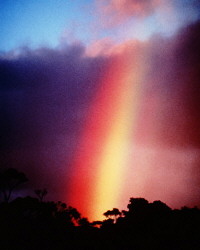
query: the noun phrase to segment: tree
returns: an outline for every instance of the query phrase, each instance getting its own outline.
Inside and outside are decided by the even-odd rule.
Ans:
[[[118,210],[120,209],[114,208],[111,210],[106,211],[103,215],[110,219],[113,219],[116,223],[117,218],[121,216],[121,212]]]
[[[130,198],[129,202],[130,202],[127,206],[128,210],[129,208],[129,213],[138,212],[143,212],[147,208],[149,203],[146,199],[142,198]]]
[[[87,218],[83,217],[84,218],[80,218],[78,221],[78,225],[82,227],[89,227],[90,225],[90,223]]]
[[[159,201],[154,201],[154,202],[149,204],[150,206],[151,212],[155,214],[165,214],[171,211],[171,208],[169,207],[164,203],[158,200]]]
[[[13,168],[8,168],[10,169],[7,169],[1,173],[0,174],[0,191],[3,195],[4,196],[4,200],[5,202],[9,202],[12,193],[14,189],[15,189],[20,185],[28,181],[28,180],[25,174]]]
[[[36,192],[35,193],[38,197],[40,201],[41,202],[42,202],[44,198],[47,194],[48,193],[46,189],[38,189],[34,191]]]
[[[81,215],[76,208],[74,208],[70,206],[68,207],[67,207],[66,211],[70,217],[73,222],[78,223],[78,221],[81,217]]]
[[[79,225],[79,222],[81,218],[81,214],[79,213],[77,209],[70,206],[68,206],[64,203],[60,201],[59,200],[56,204],[57,210],[55,215],[58,220],[63,222],[67,225],[69,226],[69,225],[73,226],[75,225]],[[84,221],[83,222],[84,224]]]

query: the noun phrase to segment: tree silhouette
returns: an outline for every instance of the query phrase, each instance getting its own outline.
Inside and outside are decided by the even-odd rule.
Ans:
[[[78,225],[82,227],[89,227],[91,225],[87,218],[83,217],[84,218],[80,218],[78,221]]]
[[[63,221],[65,224],[69,226],[80,225],[80,223],[79,223],[82,218],[81,219],[81,214],[79,213],[77,209],[70,206],[68,206],[64,203],[60,201],[59,200],[56,204],[56,208],[57,208],[55,216],[59,221]],[[86,221],[82,221],[83,224],[85,222],[86,225]]]
[[[130,198],[129,203],[127,206],[128,210],[129,208],[129,213],[145,211],[143,210],[146,209],[148,205],[148,201],[146,199],[142,198]]]
[[[68,207],[67,207],[66,211],[69,215],[72,221],[73,221],[76,225],[81,217],[81,214],[79,213],[77,209],[70,206]]]
[[[34,191],[36,192],[35,193],[38,197],[40,201],[41,202],[42,202],[44,198],[47,194],[48,193],[46,189],[38,189]]]
[[[113,219],[116,223],[117,218],[121,216],[122,215],[120,211],[118,210],[120,209],[114,208],[111,210],[106,211],[103,215],[110,219]]]
[[[12,193],[14,189],[15,189],[20,185],[28,181],[28,180],[25,174],[13,168],[8,168],[10,169],[7,169],[1,173],[0,174],[0,191],[3,195],[4,196],[4,200],[5,202],[9,202]]]
[[[164,203],[158,200],[159,201],[154,201],[153,203],[149,203],[149,210],[152,211],[150,212],[158,215],[161,214],[165,214],[170,212],[171,210],[171,208],[169,207]]]

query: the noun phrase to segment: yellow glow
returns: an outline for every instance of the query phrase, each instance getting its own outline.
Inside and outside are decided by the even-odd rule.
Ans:
[[[110,128],[110,132],[105,144],[102,156],[98,168],[99,170],[97,186],[96,188],[94,202],[95,206],[93,216],[96,218],[102,219],[102,214],[109,209],[117,206],[118,197],[119,198],[123,188],[122,184],[123,182],[124,175],[127,171],[128,164],[129,160],[129,154],[131,145],[133,138],[133,125],[135,124],[137,104],[138,94],[139,88],[139,74],[134,69],[134,72],[125,73],[123,77],[116,82],[116,84],[120,84],[122,87],[121,96],[119,96],[118,109],[116,113],[111,115],[114,116],[113,123],[112,127]]]

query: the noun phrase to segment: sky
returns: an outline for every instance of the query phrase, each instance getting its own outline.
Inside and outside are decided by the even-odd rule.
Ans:
[[[130,197],[144,197],[150,201],[160,200],[175,208],[186,206],[200,206],[200,94],[199,90],[200,64],[199,48],[200,44],[200,5],[198,0],[92,0],[78,1],[54,0],[5,0],[0,0],[1,37],[0,42],[0,114],[1,118],[0,131],[1,142],[0,147],[0,158],[1,168],[14,167],[26,173],[30,181],[17,195],[34,195],[34,189],[48,188],[47,200],[61,200],[69,205],[76,207],[82,214],[92,220],[102,219],[102,213],[113,208],[126,209]]]

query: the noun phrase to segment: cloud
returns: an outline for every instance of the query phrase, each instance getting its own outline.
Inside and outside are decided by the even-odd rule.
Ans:
[[[113,36],[121,40],[121,36],[128,38],[135,37],[142,39],[146,37],[150,37],[153,33],[160,33],[169,36],[173,35],[178,29],[196,21],[199,19],[199,5],[196,0],[189,1],[173,0],[107,0],[99,1],[101,0],[96,0],[97,4],[97,8],[96,12],[99,14],[98,19],[98,23],[97,27],[103,28],[113,32]]]
[[[104,8],[105,12],[115,12],[115,13],[120,15],[123,17],[127,16],[128,18],[129,16],[144,17],[150,15],[154,12],[155,8],[161,4],[161,0],[117,0],[106,0],[104,4]]]
[[[163,0],[109,0],[99,1],[97,0],[98,7],[103,15],[107,22],[112,25],[119,24],[125,21],[130,18],[134,18],[133,17],[142,19],[151,15],[155,12],[156,8],[157,8],[163,4]]]

